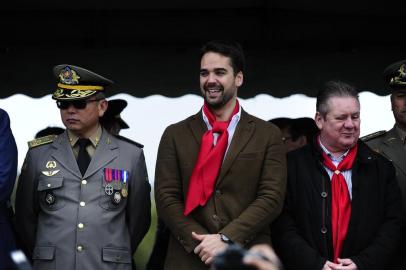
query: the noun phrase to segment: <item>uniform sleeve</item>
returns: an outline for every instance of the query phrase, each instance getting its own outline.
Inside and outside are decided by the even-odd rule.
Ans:
[[[5,203],[10,198],[16,178],[17,166],[17,149],[15,141],[12,133],[10,127],[10,120],[6,112],[0,109],[0,204]]]
[[[169,128],[165,130],[161,140],[158,151],[155,176],[155,197],[157,208],[158,216],[162,218],[172,233],[178,240],[180,244],[184,247],[186,251],[190,253],[198,243],[192,238],[191,232],[195,232],[201,234],[208,234],[207,230],[197,222],[190,216],[184,216],[183,214],[184,206],[182,180],[179,171],[179,164],[176,153],[176,148]]]
[[[135,165],[135,169],[132,176],[130,176],[131,180],[129,187],[129,196],[126,211],[126,217],[131,238],[131,247],[133,254],[149,229],[151,219],[151,204],[150,193],[151,189],[149,184],[144,155],[142,150]]]
[[[274,129],[269,131],[270,137],[263,162],[260,180],[257,188],[257,192],[255,200],[235,219],[225,226],[220,232],[227,236],[233,241],[242,245],[246,245],[254,239],[257,233],[268,227],[277,217],[281,212],[285,196],[286,184],[286,152],[279,130]]]
[[[32,153],[29,151],[25,159],[24,163],[18,182],[15,204],[15,221],[18,238],[23,247],[22,247],[30,258],[35,244],[37,227],[39,209],[39,205],[37,191],[37,187],[38,183],[34,167]]]

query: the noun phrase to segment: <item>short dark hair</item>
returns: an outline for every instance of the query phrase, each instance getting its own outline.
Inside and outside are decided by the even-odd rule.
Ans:
[[[359,102],[358,92],[354,87],[348,84],[341,81],[330,81],[325,84],[325,86],[322,90],[318,92],[317,96],[316,105],[316,109],[324,118],[328,112],[328,102],[330,98],[335,97],[353,97]]]
[[[230,63],[233,68],[234,75],[241,71],[244,72],[245,64],[245,58],[242,47],[239,43],[234,41],[218,40],[213,40],[203,45],[200,51],[200,60],[203,56],[203,55],[209,52],[214,52],[230,58]]]

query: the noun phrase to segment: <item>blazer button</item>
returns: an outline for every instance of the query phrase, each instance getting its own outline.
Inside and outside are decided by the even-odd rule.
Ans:
[[[215,214],[212,216],[213,220],[217,221],[218,220],[218,216]]]
[[[326,198],[328,195],[328,193],[323,191],[322,193],[321,191],[321,197]]]
[[[327,228],[323,227],[321,229],[321,233],[324,234],[328,233],[327,232]]]
[[[217,189],[215,192],[216,195],[218,196],[222,195],[222,192],[221,191]]]

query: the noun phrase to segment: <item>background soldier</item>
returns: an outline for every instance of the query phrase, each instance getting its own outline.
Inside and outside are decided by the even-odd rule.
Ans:
[[[385,81],[393,91],[390,98],[391,100],[391,106],[395,120],[395,124],[393,128],[387,132],[381,131],[363,137],[363,140],[374,150],[380,153],[391,160],[396,169],[396,175],[402,194],[403,221],[402,222],[402,238],[401,242],[402,248],[398,249],[398,253],[394,265],[390,269],[406,269],[406,258],[404,255],[404,248],[406,244],[406,143],[405,145],[406,134],[406,60],[402,60],[388,66],[384,71],[384,79]]]
[[[23,166],[17,190],[16,203],[16,211],[17,229],[27,251],[34,261],[34,268],[43,270],[52,269],[132,269],[132,255],[147,231],[150,224],[150,186],[148,182],[143,150],[134,145],[116,138],[103,129],[99,123],[99,119],[106,111],[108,104],[105,98],[105,87],[112,84],[110,80],[83,68],[67,65],[59,65],[54,68],[55,75],[59,80],[57,89],[53,95],[61,114],[62,120],[67,129],[64,133],[56,137],[52,135],[32,141]]]

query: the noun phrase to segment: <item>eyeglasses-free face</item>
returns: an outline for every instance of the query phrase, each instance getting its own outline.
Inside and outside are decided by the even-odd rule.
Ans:
[[[88,103],[93,102],[95,102],[100,100],[102,99],[94,99],[90,100],[78,100],[60,101],[61,100],[56,101],[57,106],[58,108],[63,110],[67,109],[72,105],[74,108],[79,109],[85,109]]]

